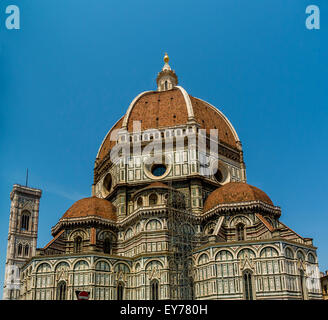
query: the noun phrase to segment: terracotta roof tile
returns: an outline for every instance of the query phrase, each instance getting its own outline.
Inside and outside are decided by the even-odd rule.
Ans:
[[[186,104],[182,93],[177,89],[170,90],[161,92],[156,91],[148,93],[142,96],[135,104],[130,114],[127,128],[129,132],[133,132],[133,121],[141,121],[141,131],[156,128],[161,128],[178,125],[186,124],[188,120],[188,116]]]
[[[260,220],[267,228],[271,233],[274,229],[272,226],[261,214],[257,213],[256,215]]]
[[[215,190],[209,195],[205,202],[204,207],[204,212],[208,211],[214,207],[219,204],[236,203],[240,202],[257,201],[259,200],[271,205],[273,205],[271,199],[267,196],[265,192],[255,187],[245,183],[241,182],[230,182]]]
[[[98,157],[100,158],[98,159],[103,159],[111,149],[115,146],[116,142],[111,140],[111,135],[113,132],[113,136],[112,139],[116,139],[116,131],[113,130],[120,129],[122,126],[122,124],[124,116],[110,129],[100,149]]]
[[[188,121],[188,115],[187,106],[181,90],[176,88],[166,91],[153,91],[143,94],[135,103],[130,113],[127,124],[127,131],[133,132],[133,121],[141,121],[141,130],[165,128],[180,125],[186,125]],[[203,100],[189,96],[193,110],[195,119],[202,129],[206,129],[208,134],[210,129],[218,129],[219,137],[220,141],[234,148],[238,148],[233,132],[221,114],[211,107]],[[122,127],[123,116],[108,133],[100,149],[98,157],[101,161],[115,144],[115,141],[110,141],[111,132]]]
[[[64,214],[61,219],[72,218],[76,218],[92,216],[98,216],[105,219],[112,220],[116,221],[116,209],[114,205],[110,201],[103,199],[95,197],[90,197],[79,200],[72,205]]]
[[[49,242],[45,245],[43,249],[47,249],[51,244],[63,234],[65,230],[60,231],[50,242]]]
[[[237,147],[235,139],[233,134],[231,130],[220,114],[215,110],[211,108],[203,101],[194,97],[190,96],[191,101],[193,106],[194,113],[196,121],[199,123],[202,129],[206,129],[206,133],[210,134],[210,129],[218,129],[219,140],[224,143],[232,147]]]

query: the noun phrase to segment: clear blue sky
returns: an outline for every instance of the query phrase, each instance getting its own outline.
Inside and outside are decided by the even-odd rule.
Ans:
[[[304,237],[313,237],[318,250],[321,271],[328,268],[327,208],[326,204],[328,185],[327,155],[328,123],[327,96],[328,2],[317,0],[273,0],[159,1],[125,0],[121,1],[61,0],[54,1],[34,0],[1,0],[0,5],[0,169],[0,262],[1,296],[4,270],[10,207],[9,195],[14,183],[24,184],[26,168],[30,171],[30,186],[41,188],[43,192],[40,207],[38,247],[43,247],[51,238],[50,229],[76,200],[91,195],[94,160],[103,138],[111,127],[124,113],[132,99],[141,91],[155,89],[155,79],[163,64],[163,53],[169,52],[171,66],[177,73],[181,85],[192,95],[208,101],[225,113],[235,127],[243,143],[249,183],[263,189],[282,210],[281,220]],[[11,31],[5,29],[5,9],[8,4],[18,4],[21,11],[21,30]],[[310,31],[305,28],[305,7],[310,4],[318,4],[321,11],[321,30]]]

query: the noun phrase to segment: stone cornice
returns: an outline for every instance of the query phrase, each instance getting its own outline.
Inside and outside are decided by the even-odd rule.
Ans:
[[[257,201],[251,201],[235,203],[227,204],[219,204],[217,205],[213,208],[204,213],[198,214],[197,217],[199,219],[207,219],[212,216],[216,214],[220,214],[230,212],[234,212],[243,210],[259,210],[273,214],[279,217],[280,217],[281,213],[281,208],[277,206],[273,206],[259,200],[255,200]]]
[[[317,247],[300,243],[295,241],[290,240],[279,237],[279,238],[264,239],[256,240],[234,241],[221,242],[209,243],[209,242],[201,246],[194,249],[194,253],[197,253],[202,251],[208,248],[225,247],[229,246],[231,247],[235,247],[240,246],[244,247],[247,245],[258,245],[262,243],[264,244],[269,243],[274,244],[283,243],[287,243],[287,244],[308,249],[316,250],[318,248]]]
[[[51,230],[52,235],[54,236],[62,229],[66,227],[70,227],[83,224],[84,225],[88,224],[92,224],[107,225],[115,228],[117,226],[116,225],[115,221],[110,220],[102,218],[98,216],[89,216],[87,217],[67,218],[63,218],[59,220],[59,221]]]
[[[213,216],[228,213],[250,210],[259,210],[262,212],[267,212],[275,215],[279,217],[281,213],[280,207],[272,206],[261,201],[248,201],[250,202],[245,202],[229,204],[220,204],[205,213],[186,213],[186,211],[173,208],[163,205],[150,208],[151,207],[145,207],[138,209],[131,214],[117,221],[114,221],[102,218],[98,216],[91,216],[79,218],[68,218],[60,219],[58,223],[52,228],[52,235],[55,236],[62,228],[69,227],[73,227],[81,224],[86,225],[97,224],[117,229],[121,229],[139,219],[145,216],[149,216],[168,215],[168,210],[173,210],[183,215],[187,214],[190,220],[194,220],[195,223],[200,223],[205,220],[207,220]]]

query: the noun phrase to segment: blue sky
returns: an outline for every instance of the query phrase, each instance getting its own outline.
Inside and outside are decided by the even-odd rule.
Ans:
[[[139,93],[156,87],[155,79],[163,64],[163,53],[169,52],[171,66],[177,73],[180,83],[191,95],[204,99],[219,108],[231,121],[242,140],[247,168],[248,183],[263,189],[282,210],[281,220],[304,237],[314,237],[314,245],[318,247],[320,270],[328,269],[327,209],[326,204],[328,185],[327,159],[328,155],[326,125],[328,120],[327,101],[327,43],[328,2],[316,0],[277,0],[157,1],[59,0],[55,1],[33,0],[0,1],[0,180],[0,280],[2,294],[10,204],[9,194],[14,183],[24,184],[27,166],[30,173],[29,185],[43,189],[40,210],[38,247],[43,247],[51,238],[50,229],[76,200],[91,195],[94,160],[103,138],[111,127],[124,113],[132,99]],[[10,30],[5,29],[5,7],[10,4],[17,4],[21,12],[21,30]],[[305,26],[305,7],[310,4],[319,5],[321,14],[321,29],[309,31]]]

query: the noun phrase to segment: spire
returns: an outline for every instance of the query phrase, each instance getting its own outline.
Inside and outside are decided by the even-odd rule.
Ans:
[[[161,72],[158,73],[157,80],[158,91],[164,91],[169,90],[171,89],[178,84],[178,79],[176,75],[174,70],[170,70],[172,69],[168,63],[169,61],[169,57],[167,53],[165,53],[164,58],[164,65],[161,71]]]
[[[28,185],[28,169],[27,167],[26,176],[26,188]]]

